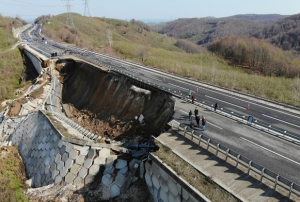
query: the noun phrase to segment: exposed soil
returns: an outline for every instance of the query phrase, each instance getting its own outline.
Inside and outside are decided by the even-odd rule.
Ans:
[[[69,117],[85,128],[94,133],[112,139],[119,140],[129,136],[139,136],[147,138],[161,133],[167,123],[171,119],[174,109],[174,100],[172,95],[147,85],[142,88],[138,87],[141,84],[115,72],[106,72],[88,64],[77,61],[68,60],[66,61],[60,61],[56,64],[56,68],[60,73],[61,77],[60,80],[63,84],[62,98],[64,109]],[[137,120],[141,114],[144,116],[144,122],[142,123]]]

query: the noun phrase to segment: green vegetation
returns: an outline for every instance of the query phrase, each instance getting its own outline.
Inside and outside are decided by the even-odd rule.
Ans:
[[[174,170],[177,174],[202,193],[209,199],[212,201],[232,201],[230,202],[238,201],[236,198],[213,182],[212,176],[205,176],[182,159],[173,153],[171,149],[166,146],[155,140],[155,144],[159,146],[160,149],[153,154],[158,156],[161,160]]]
[[[0,16],[0,101],[14,97],[14,90],[21,87],[19,80],[22,74],[23,70],[23,61],[19,50],[8,50],[18,41],[13,36],[12,31],[12,27],[18,27],[24,25],[25,22],[21,20],[12,18],[8,18]]]
[[[43,34],[55,40],[66,42],[97,51],[111,54],[165,70],[181,75],[192,77],[207,82],[233,89],[239,90],[256,95],[297,106],[300,106],[300,100],[299,96],[300,90],[300,79],[297,77],[293,79],[280,77],[267,77],[247,71],[243,69],[230,65],[230,61],[223,59],[219,56],[210,52],[204,52],[195,54],[187,53],[185,47],[182,49],[176,46],[177,40],[168,36],[145,30],[141,26],[125,21],[103,18],[90,18],[81,16],[77,14],[73,14],[74,23],[76,27],[76,31],[65,26],[66,19],[66,15],[62,14],[48,19],[48,23],[44,25]]]
[[[0,201],[5,202],[9,202],[14,201],[23,202],[28,201],[24,195],[24,191],[23,190],[25,186],[24,183],[26,179],[25,178],[25,168],[20,157],[18,153],[18,149],[17,147],[13,147],[9,146],[11,147],[1,147],[0,150]]]

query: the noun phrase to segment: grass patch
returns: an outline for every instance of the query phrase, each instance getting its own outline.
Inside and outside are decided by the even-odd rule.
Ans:
[[[14,147],[10,146],[8,147],[1,147],[0,150],[0,201],[3,202],[9,202],[13,201],[24,202],[28,201],[24,194],[24,190],[26,187],[24,183],[26,179],[25,168],[20,157],[19,156],[17,147]]]
[[[95,51],[113,54],[122,58],[128,59],[174,73],[180,75],[193,78],[213,84],[233,89],[252,94],[269,99],[297,106],[300,106],[300,78],[290,79],[279,77],[270,77],[252,74],[238,67],[230,65],[229,62],[214,54],[209,52],[205,52],[196,54],[187,53],[183,50],[175,46],[177,40],[171,37],[150,31],[142,30],[137,26],[125,21],[103,18],[88,18],[77,14],[73,14],[74,23],[76,27],[75,31],[65,27],[66,14],[61,14],[50,19],[50,24],[46,24],[43,29],[43,34],[57,41],[71,43],[81,47],[91,49]],[[108,48],[107,31],[112,32],[112,46]]]
[[[166,146],[155,140],[155,144],[161,149],[153,153],[157,156],[165,163],[170,167],[180,176],[184,179],[205,196],[212,201],[229,201],[234,202],[239,200],[222,188],[213,182],[213,178],[210,176],[205,176],[182,159],[172,152],[172,150]]]

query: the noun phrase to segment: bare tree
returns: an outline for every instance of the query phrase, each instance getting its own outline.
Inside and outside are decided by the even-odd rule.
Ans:
[[[107,29],[109,30],[106,30],[106,36],[107,44],[111,47],[113,43],[112,33],[111,30]]]
[[[147,56],[149,51],[149,48],[147,47],[142,47],[138,49],[138,57],[142,60],[140,61],[145,62],[147,60]]]

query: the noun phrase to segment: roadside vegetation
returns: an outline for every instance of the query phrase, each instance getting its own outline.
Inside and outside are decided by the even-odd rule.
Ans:
[[[26,177],[25,168],[19,155],[17,147],[9,146],[5,147],[1,147],[0,150],[0,201],[3,202],[11,202],[15,201],[20,202],[24,202],[28,201],[24,194],[24,193],[23,189],[26,187],[25,183]]]
[[[14,91],[18,88],[23,86],[20,81],[21,76],[24,72],[23,60],[20,52],[18,49],[10,50],[10,49],[18,40],[13,37],[12,31],[12,27],[18,27],[22,26],[27,23],[19,19],[3,17],[0,14],[0,102],[6,99],[12,99],[14,96]]]
[[[85,17],[78,14],[73,14],[75,28],[70,28],[65,25],[66,19],[66,15],[62,14],[57,16],[49,18],[43,29],[43,34],[56,41],[68,43],[93,50],[113,55],[155,67],[181,75],[194,78],[203,81],[252,94],[266,98],[300,107],[300,81],[299,77],[290,78],[266,74],[266,76],[260,72],[253,71],[251,72],[243,68],[237,68],[238,65],[233,65],[231,61],[224,58],[220,55],[212,52],[206,51],[199,48],[195,51],[195,45],[191,46],[187,43],[168,36],[164,34],[159,34],[153,31],[142,23],[138,23],[134,20],[126,21],[104,18],[97,18]],[[293,61],[288,62],[293,63]]]

